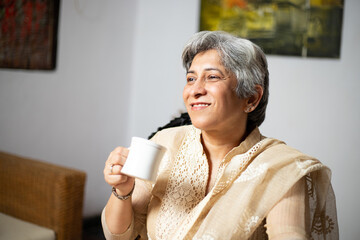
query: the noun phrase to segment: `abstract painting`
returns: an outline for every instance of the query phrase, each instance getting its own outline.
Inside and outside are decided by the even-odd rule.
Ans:
[[[218,30],[225,31],[250,40],[262,47],[266,54],[286,55],[308,57],[336,58],[340,58],[341,35],[343,14],[344,0],[201,0],[200,30]]]
[[[32,69],[39,69],[50,70],[55,69],[56,63],[57,33],[59,9],[59,0],[0,0],[0,68]]]

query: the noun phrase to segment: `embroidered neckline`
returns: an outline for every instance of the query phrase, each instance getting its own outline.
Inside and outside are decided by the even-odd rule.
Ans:
[[[208,199],[221,191],[234,180],[241,170],[231,172],[227,173],[227,166],[240,163],[241,169],[248,164],[252,156],[259,148],[262,141],[247,149],[248,143],[243,143],[231,150],[226,156],[220,165],[214,186],[205,196],[208,182],[209,172],[209,165],[201,143],[201,130],[192,126],[188,130],[180,147],[175,157],[174,162],[156,221],[156,232],[155,230],[156,239],[182,239],[191,226],[191,223],[196,217],[206,204]]]
[[[200,141],[200,131],[193,126],[187,133],[183,141],[175,158],[163,199],[156,222],[156,239],[173,239],[173,234],[181,225],[183,226],[188,225],[186,221],[191,212],[205,196],[208,179],[209,166]]]

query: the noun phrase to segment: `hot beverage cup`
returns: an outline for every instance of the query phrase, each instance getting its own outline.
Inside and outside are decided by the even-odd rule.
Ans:
[[[155,182],[157,175],[158,169],[162,158],[166,151],[166,148],[152,141],[142,138],[136,137],[132,137],[129,154],[125,163],[121,171],[123,174],[145,180]]]

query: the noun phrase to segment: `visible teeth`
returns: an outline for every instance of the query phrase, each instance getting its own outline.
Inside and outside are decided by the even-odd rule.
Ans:
[[[208,106],[210,104],[196,104],[192,106],[197,106],[195,107],[200,106]]]

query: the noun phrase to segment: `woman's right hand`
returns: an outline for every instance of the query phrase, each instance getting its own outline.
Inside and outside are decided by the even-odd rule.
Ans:
[[[127,158],[129,151],[127,148],[121,147],[116,147],[110,154],[105,164],[104,171],[103,170],[105,180],[109,185],[116,188],[118,194],[122,196],[128,195],[134,186],[135,178],[122,174],[121,170]]]

